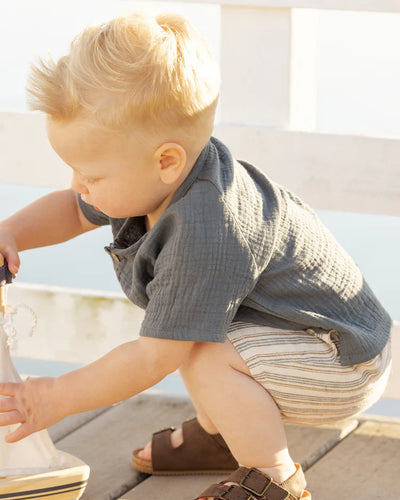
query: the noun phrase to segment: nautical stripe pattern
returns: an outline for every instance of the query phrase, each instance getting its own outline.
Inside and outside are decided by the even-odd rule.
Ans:
[[[0,494],[0,499],[11,500],[21,500],[44,499],[71,500],[80,498],[86,486],[87,481],[80,481],[78,482],[70,483],[44,488],[40,488],[29,490],[19,491]]]
[[[349,366],[340,365],[340,354],[338,350],[338,333],[334,330],[319,332],[310,329],[298,331],[291,331],[234,321],[229,329],[228,338],[247,364],[252,375],[272,396],[280,410],[284,423],[303,425],[314,425],[332,423],[358,414],[376,402],[381,396],[386,386],[391,366],[391,344],[390,340],[381,353],[369,361]]]

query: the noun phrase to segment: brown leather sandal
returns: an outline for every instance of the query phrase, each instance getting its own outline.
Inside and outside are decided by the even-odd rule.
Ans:
[[[148,474],[159,475],[211,474],[222,474],[229,473],[237,468],[238,464],[231,453],[226,443],[220,434],[209,434],[201,427],[196,417],[183,422],[182,427],[184,441],[179,447],[173,448],[171,444],[171,433],[176,429],[172,427],[155,432],[152,437],[152,461],[142,459],[137,455],[143,448],[137,449],[132,452],[132,467],[137,470]]]
[[[209,497],[215,500],[311,500],[311,494],[305,490],[306,482],[301,466],[295,463],[297,470],[295,473],[281,484],[277,483],[269,476],[254,468],[240,467],[229,476],[226,480],[212,485],[208,488],[198,497],[194,500],[202,500]],[[225,484],[231,482],[236,483],[228,486]]]

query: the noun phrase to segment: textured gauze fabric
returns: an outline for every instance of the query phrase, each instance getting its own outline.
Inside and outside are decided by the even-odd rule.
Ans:
[[[378,354],[386,344],[390,335],[391,319],[364,279],[358,267],[308,205],[288,190],[269,179],[263,172],[248,163],[236,161],[225,145],[212,137],[163,214],[151,230],[146,232],[144,216],[119,219],[110,218],[79,199],[81,209],[88,220],[97,225],[111,224],[114,240],[105,250],[113,257],[115,271],[122,288],[130,301],[147,310],[139,334],[146,336],[178,340],[224,342],[231,321],[241,321],[285,329],[336,329],[339,335],[340,361],[345,366],[369,360]]]

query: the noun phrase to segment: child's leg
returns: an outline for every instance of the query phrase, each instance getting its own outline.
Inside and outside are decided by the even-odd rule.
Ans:
[[[189,395],[192,403],[196,411],[196,416],[198,421],[203,428],[207,432],[211,434],[217,434],[219,431],[204,410],[197,397],[196,392],[192,390],[190,386],[186,383],[184,374],[182,372],[182,368],[178,371],[180,371],[181,376],[185,383],[186,388]],[[176,445],[174,446],[179,446],[183,440],[182,430],[180,429],[172,433],[176,435],[171,437],[175,439]]]
[[[246,364],[228,339],[224,344],[201,343],[196,345],[191,356],[179,370],[190,394],[200,403],[203,410],[224,438],[239,464],[248,467],[256,467],[271,476],[278,482],[282,482],[297,471],[288,451],[285,431],[279,410],[269,393],[252,377]]]
[[[180,369],[181,374],[189,393],[198,412],[199,421],[209,433],[220,432],[240,465],[258,468],[272,477],[278,482],[282,482],[293,474],[296,469],[288,451],[286,437],[280,413],[274,401],[266,390],[252,378],[246,364],[228,339],[224,344],[204,343],[196,344],[189,359]],[[182,435],[179,430],[172,435],[172,446],[178,446],[182,441]],[[143,458],[151,458],[151,447],[147,445]]]

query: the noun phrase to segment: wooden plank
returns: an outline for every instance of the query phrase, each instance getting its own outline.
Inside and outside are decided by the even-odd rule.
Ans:
[[[211,484],[224,480],[227,476],[215,475],[192,475],[188,476],[151,477],[145,480],[132,490],[119,498],[119,500],[191,500],[195,498]]]
[[[276,129],[285,129],[290,121],[292,101],[291,89],[293,84],[292,61],[292,13],[290,9],[258,9],[245,6],[245,8],[222,8],[220,31],[220,60],[221,82],[220,120],[225,123],[237,123]],[[237,96],[246,96],[246,103],[243,107],[243,100]],[[238,78],[238,67],[242,76]],[[241,36],[236,36],[239,31]]]
[[[138,337],[141,322],[144,316],[144,311],[130,302],[122,293],[80,289],[65,287],[17,283],[10,288],[8,298],[9,304],[27,303],[34,310],[39,320],[33,336],[19,343],[17,356],[31,358],[45,358],[61,361],[74,361],[74,363],[86,364],[92,362],[122,343],[131,341]],[[58,332],[58,341],[54,343],[54,331]],[[64,320],[69,317],[69,321]]]
[[[243,8],[247,7],[252,8],[256,7],[263,8],[302,8],[319,9],[338,10],[361,11],[390,12],[400,12],[400,5],[398,0],[252,0],[248,1],[240,0],[182,0],[185,2],[193,3],[218,4],[224,6],[235,6]]]
[[[317,460],[328,452],[357,427],[358,423],[354,419],[337,424],[318,427],[286,426],[289,448],[294,461],[301,463],[305,470]],[[142,500],[146,499],[159,500],[187,500],[194,498],[211,484],[222,480],[227,476],[213,475],[191,476],[167,477],[150,477],[122,496],[119,500]]]
[[[106,411],[108,411],[111,407],[94,410],[74,415],[69,416],[64,419],[60,422],[53,426],[48,429],[50,436],[54,443],[56,443],[68,435],[76,430],[80,427],[88,423]]]
[[[301,197],[314,208],[321,209],[400,216],[400,177],[398,173],[398,158],[400,154],[400,140],[346,135],[342,135],[276,130],[258,127],[224,124],[218,124],[215,129],[215,135],[229,147],[236,158],[245,160],[263,169],[271,179],[288,188]]]
[[[58,448],[78,457],[90,466],[91,472],[87,488],[82,499],[91,500],[108,500],[118,498],[133,487],[143,479],[143,475],[134,471],[131,466],[131,453],[133,449],[143,446],[150,440],[152,432],[170,425],[179,426],[181,422],[195,414],[192,404],[187,398],[177,397],[165,397],[142,394],[113,407],[79,428],[57,443]]]
[[[350,499],[361,500],[399,500],[400,470],[400,421],[393,419],[374,419],[361,424],[359,428],[333,450],[312,467],[307,473],[308,487],[314,498],[324,500]]]
[[[347,135],[326,134],[273,129],[227,124],[217,124],[214,134],[231,147],[233,154],[240,159],[244,159],[263,168],[272,179],[292,190],[315,208],[381,214],[400,215],[400,179],[397,159],[400,155],[400,140]],[[0,155],[3,160],[0,164],[0,175],[3,182],[37,185],[65,185],[65,179],[69,174],[66,167],[56,163],[55,153],[51,154],[47,143],[42,116],[34,114],[0,113]],[[19,147],[21,130],[24,130],[24,148]],[[40,164],[40,169],[32,165],[32,161]]]
[[[285,426],[288,442],[289,450],[294,461],[301,464],[305,471],[315,462],[323,456],[334,447],[343,439],[356,429],[358,425],[358,421],[354,419],[349,419],[335,424],[331,424],[317,427],[311,426]]]

